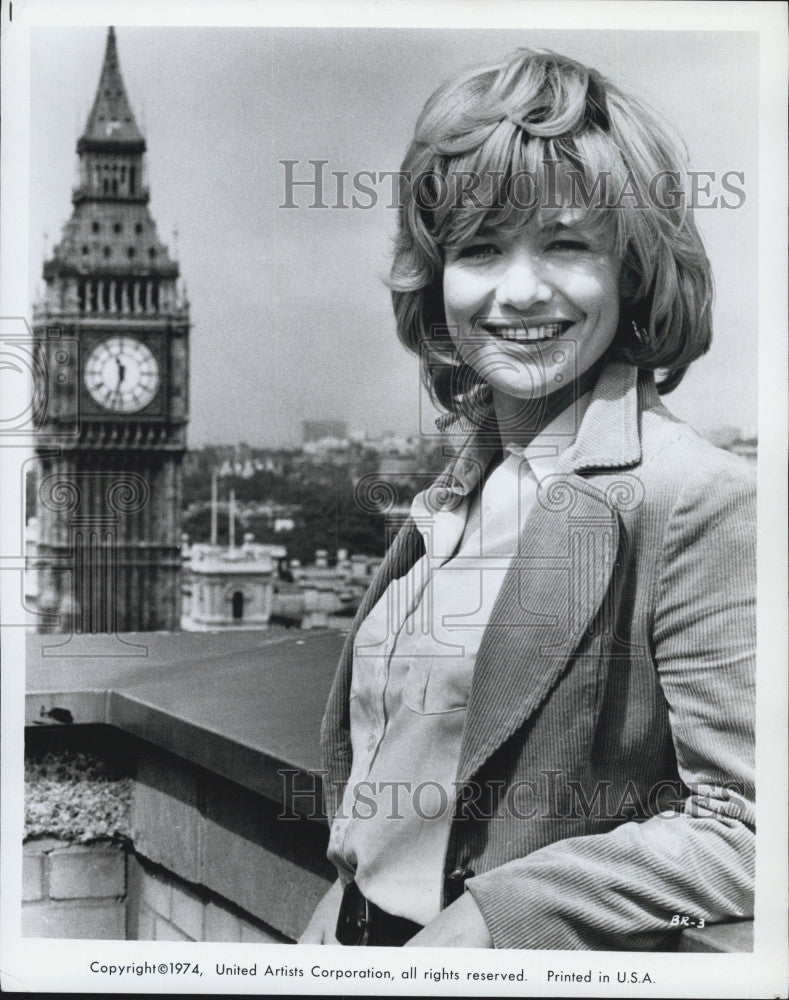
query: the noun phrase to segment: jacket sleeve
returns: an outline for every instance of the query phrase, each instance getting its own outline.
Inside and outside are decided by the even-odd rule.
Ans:
[[[679,774],[691,793],[680,809],[638,822],[627,822],[606,833],[561,840],[467,881],[467,886],[481,910],[496,948],[644,950],[660,946],[675,914],[712,923],[753,916],[754,805],[755,500],[753,479],[748,469],[721,463],[714,473],[683,488],[668,522],[657,577],[653,626],[654,658],[667,703]]]

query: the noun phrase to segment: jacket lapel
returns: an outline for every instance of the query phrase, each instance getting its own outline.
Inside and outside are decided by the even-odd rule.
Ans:
[[[458,775],[461,782],[471,776],[487,757],[537,710],[565,669],[571,656],[603,600],[610,578],[618,541],[618,520],[603,496],[577,476],[565,476],[553,483],[553,497],[540,501],[528,517],[521,538],[521,554],[514,559],[497,598],[477,656]]]
[[[365,594],[355,618],[352,634],[356,632],[358,627],[371,611],[392,581],[406,574],[422,556],[425,550],[423,538],[410,514],[387,551],[373,582]]]
[[[641,457],[638,419],[640,410],[658,399],[651,374],[644,373],[639,387],[637,370],[629,365],[611,364],[601,374],[575,442],[561,455],[556,474],[542,481],[537,502],[526,521],[520,540],[520,551],[506,575],[478,651],[457,778],[466,781],[509,736],[535,713],[566,669],[584,633],[603,602],[614,565],[619,537],[619,522],[615,507],[617,491],[610,488],[603,492],[578,473],[595,469],[611,470],[637,464]]]

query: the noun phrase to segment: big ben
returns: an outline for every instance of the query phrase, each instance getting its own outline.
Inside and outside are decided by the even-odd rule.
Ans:
[[[150,210],[144,160],[147,145],[136,123],[121,76],[115,33],[110,27],[97,93],[83,133],[77,143],[79,181],[72,194],[73,212],[43,269],[44,295],[34,308],[34,331],[39,371],[59,374],[46,379],[48,398],[37,430],[39,546],[39,609],[53,630],[102,633],[175,629],[180,621],[182,463],[188,414],[188,304],[178,286],[179,267],[159,238]]]

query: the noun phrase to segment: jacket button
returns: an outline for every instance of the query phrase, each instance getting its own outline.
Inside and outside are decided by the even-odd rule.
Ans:
[[[446,875],[445,880],[445,905],[449,905],[461,896],[464,891],[465,882],[476,874],[470,868],[461,866]]]

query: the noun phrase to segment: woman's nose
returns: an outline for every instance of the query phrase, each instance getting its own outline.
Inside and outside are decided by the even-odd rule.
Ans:
[[[522,310],[529,307],[533,302],[546,302],[550,299],[552,292],[542,276],[538,263],[529,255],[519,255],[507,263],[506,269],[502,273],[496,289],[496,297],[499,304]]]

